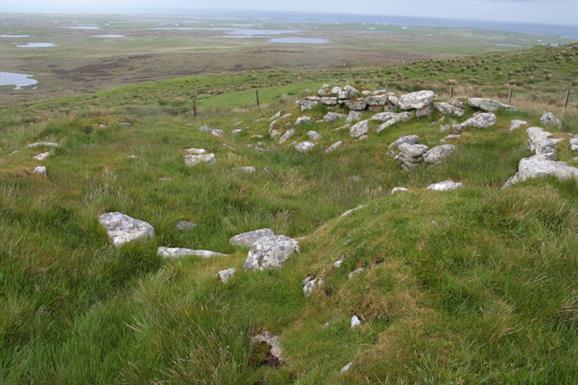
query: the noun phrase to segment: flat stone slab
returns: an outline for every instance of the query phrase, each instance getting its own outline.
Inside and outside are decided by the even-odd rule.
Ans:
[[[99,217],[99,222],[106,230],[109,238],[115,247],[119,247],[127,243],[134,241],[153,238],[156,235],[153,227],[150,223],[136,219],[119,212],[111,212],[103,214]]]
[[[243,233],[236,235],[230,239],[230,244],[237,247],[244,247],[249,248],[256,242],[263,238],[276,236],[273,230],[266,228],[260,229],[248,232]]]
[[[445,181],[433,184],[427,187],[427,190],[436,191],[450,191],[458,189],[463,187],[463,184],[461,183],[448,180],[449,181]]]
[[[194,256],[203,258],[208,259],[216,257],[224,257],[229,255],[225,254],[207,250],[196,250],[184,248],[179,248],[159,247],[157,250],[157,255],[164,258],[169,258],[176,259],[184,257]]]

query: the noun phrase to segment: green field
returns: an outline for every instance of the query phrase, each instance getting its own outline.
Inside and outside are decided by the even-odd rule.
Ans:
[[[0,68],[4,71],[29,74],[39,81],[38,88],[15,91],[8,87],[0,90],[0,103],[5,105],[58,96],[82,94],[125,84],[187,75],[241,73],[257,70],[303,70],[325,68],[330,69],[372,67],[382,68],[390,65],[426,59],[451,57],[533,47],[538,44],[550,43],[556,45],[571,42],[559,37],[492,31],[435,27],[418,27],[406,29],[392,25],[338,24],[293,24],[244,18],[233,19],[213,18],[197,19],[160,16],[134,16],[36,15],[4,14],[0,22],[0,33],[7,35],[30,35],[30,38],[0,38]],[[232,29],[283,30],[300,32],[278,35],[326,39],[328,44],[273,44],[268,37],[254,38],[231,38],[226,35]],[[51,48],[17,48],[17,42],[54,42],[59,46]],[[96,38],[102,34],[122,34],[123,38]],[[96,30],[68,29],[77,26],[90,26],[100,28]]]
[[[578,182],[536,179],[502,191],[503,183],[516,172],[518,161],[528,155],[526,130],[509,131],[510,120],[522,118],[537,126],[542,109],[552,109],[564,119],[561,129],[548,129],[564,141],[558,145],[560,159],[576,167],[578,161],[567,140],[578,133],[576,99],[563,111],[560,105],[564,89],[576,90],[577,44],[557,48],[540,47],[518,52],[420,62],[388,68],[314,69],[303,71],[272,69],[246,73],[190,76],[126,86],[84,95],[6,106],[0,111],[0,361],[0,384],[163,384],[302,384],[438,384],[574,384],[578,374]],[[522,107],[518,112],[498,112],[498,124],[491,129],[470,129],[454,142],[457,151],[441,164],[404,172],[387,152],[390,144],[401,135],[418,134],[427,145],[437,145],[447,134],[439,130],[439,115],[399,124],[377,135],[373,128],[366,141],[353,141],[346,130],[337,130],[344,122],[311,124],[298,128],[294,141],[305,140],[308,129],[323,135],[312,153],[298,154],[290,144],[280,145],[268,137],[269,118],[279,111],[292,113],[289,127],[300,114],[294,101],[325,83],[344,85],[348,81],[360,89],[388,88],[397,92],[434,87],[443,99],[451,78],[459,97],[471,93],[502,96],[508,82],[517,88],[513,103]],[[227,240],[237,233],[265,227],[301,240],[300,251],[280,269],[261,272],[243,271],[247,251],[232,247]],[[97,216],[115,210],[152,223],[157,237],[116,249],[109,242]],[[281,337],[285,363],[277,369],[263,364],[263,353],[250,339],[263,328]],[[158,245],[213,250],[231,255],[207,260],[193,257],[171,262],[155,255]],[[37,151],[25,147],[36,141],[54,141],[62,144],[47,161],[48,178],[32,175]],[[205,148],[218,156],[216,164],[187,168],[183,162],[184,148]],[[424,189],[429,184],[449,179],[461,181],[465,188],[441,194]],[[301,282],[309,274],[324,278],[324,286],[305,299]],[[216,272],[232,266],[239,271],[227,285],[215,279]],[[189,232],[177,232],[174,225],[183,219],[198,224]],[[204,124],[226,131],[220,138],[198,130]],[[345,142],[335,153],[325,154],[324,149],[339,139]],[[316,121],[325,115],[324,107],[305,113]],[[353,313],[362,319],[361,327],[351,330],[349,323]],[[239,174],[238,166],[255,166],[256,174]],[[397,185],[411,189],[407,194],[389,195]],[[350,280],[347,275],[360,267],[367,271]],[[339,215],[362,204],[363,208],[346,217]],[[332,264],[342,256],[346,257],[340,269]],[[340,369],[351,361],[351,370],[341,375]],[[263,104],[254,106],[257,88]],[[232,136],[232,129],[243,129],[242,135]]]

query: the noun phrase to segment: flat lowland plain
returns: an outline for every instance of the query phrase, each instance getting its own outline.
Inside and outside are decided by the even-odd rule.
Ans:
[[[1,35],[29,35],[23,38],[0,37],[0,66],[3,71],[30,74],[40,82],[36,89],[14,91],[9,87],[0,88],[0,104],[6,104],[57,96],[74,95],[125,84],[188,75],[216,73],[240,73],[253,70],[276,69],[293,69],[301,71],[306,69],[380,67],[426,59],[450,57],[525,48],[544,43],[568,43],[565,38],[495,31],[436,27],[404,27],[381,24],[290,23],[274,19],[268,20],[253,18],[176,18],[157,15],[147,16],[120,16],[52,15],[48,16],[9,14],[3,16],[0,27]],[[322,39],[323,44],[283,44],[271,42],[271,38],[305,38]],[[17,44],[27,42],[55,42],[57,46],[50,48],[18,48]]]

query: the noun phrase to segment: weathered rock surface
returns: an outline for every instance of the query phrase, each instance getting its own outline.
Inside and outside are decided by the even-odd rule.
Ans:
[[[325,153],[330,153],[334,151],[342,145],[343,143],[342,141],[338,141],[334,143],[325,150]]]
[[[435,100],[436,96],[435,92],[428,90],[419,91],[400,96],[398,103],[399,107],[403,110],[409,110],[413,109],[417,110],[421,109],[430,104]]]
[[[517,109],[513,106],[500,102],[496,100],[485,98],[469,98],[468,103],[471,107],[479,109],[486,112],[495,112],[502,109],[511,110]]]
[[[301,112],[304,112],[312,109],[321,102],[318,100],[313,100],[303,99],[298,101],[298,104],[300,107]]]
[[[344,114],[333,112],[328,112],[324,117],[323,119],[325,122],[332,123],[342,119],[346,119],[346,115]]]
[[[44,166],[36,166],[32,171],[32,173],[36,174],[47,177],[47,168]]]
[[[570,139],[570,146],[572,151],[578,151],[578,135]]]
[[[38,148],[41,147],[51,148],[55,148],[59,147],[59,144],[54,142],[38,142],[27,145],[27,148],[32,149]]]
[[[361,326],[361,321],[357,315],[353,315],[351,319],[350,325],[352,329],[356,328],[360,326]]]
[[[318,132],[311,130],[312,131],[308,131],[307,134],[308,138],[313,141],[319,141],[322,137]]]
[[[560,180],[565,180],[574,179],[578,181],[578,168],[570,166],[564,162],[556,161],[547,159],[540,155],[536,155],[529,158],[525,158],[520,161],[518,168],[518,172],[505,183],[504,188],[507,188],[530,179],[542,178],[550,176],[558,178]]]
[[[366,120],[364,120],[359,122],[350,128],[350,136],[357,139],[365,135],[369,132],[369,122]]]
[[[294,136],[295,132],[295,129],[289,129],[281,136],[278,142],[279,144],[283,144],[285,143]]]
[[[411,169],[415,167],[422,162],[425,155],[429,150],[428,146],[421,144],[409,144],[405,143],[398,146],[400,153],[394,158],[399,162],[400,162],[403,168],[407,170]]]
[[[423,158],[423,161],[428,164],[438,164],[444,159],[451,155],[455,150],[455,145],[445,144],[447,145],[442,145],[436,146],[432,148],[427,152]]]
[[[256,242],[264,238],[276,236],[273,230],[266,228],[263,229],[260,229],[248,232],[243,233],[236,235],[230,239],[231,245],[238,247],[244,247],[249,248]]]
[[[299,244],[295,239],[280,235],[261,238],[254,243],[252,245],[244,265],[244,268],[250,270],[263,270],[273,268],[278,268],[294,254],[299,252]]]
[[[404,193],[409,191],[410,190],[404,187],[396,187],[391,190],[391,195],[399,194],[400,193]]]
[[[185,162],[186,166],[191,167],[195,166],[202,163],[211,164],[212,164],[216,162],[216,158],[215,154],[211,153],[207,153],[209,154],[191,155],[185,155]]]
[[[510,130],[516,130],[524,127],[528,125],[528,122],[521,120],[512,120],[511,124],[510,125]]]
[[[465,110],[447,102],[439,102],[433,104],[435,109],[440,113],[444,115],[451,115],[457,117],[461,117],[465,114]]]
[[[559,128],[563,125],[560,119],[555,116],[552,112],[544,112],[540,120],[541,124],[545,125],[546,126],[553,126]]]
[[[103,213],[99,218],[99,222],[106,230],[109,238],[116,247],[119,247],[130,242],[154,237],[155,233],[153,226],[149,223],[141,220],[136,219],[119,212]]]
[[[550,132],[545,131],[541,128],[537,127],[531,127],[527,129],[528,139],[528,144],[531,151],[537,155],[541,156],[546,159],[553,160],[557,160],[557,152],[556,145],[563,140],[554,138]]]
[[[462,131],[467,128],[487,128],[491,127],[495,125],[497,121],[495,114],[491,113],[477,113],[473,116],[462,123],[453,126],[454,130],[458,131]]]
[[[302,141],[304,142],[297,143],[295,146],[295,150],[301,153],[306,153],[311,151],[314,149],[316,145],[314,143],[307,141]]]
[[[461,183],[448,180],[449,181],[445,181],[438,183],[433,184],[427,187],[428,190],[435,191],[450,191],[458,189],[463,187],[463,184]]]
[[[374,115],[371,119],[380,121],[384,122],[377,128],[377,134],[388,128],[400,122],[407,121],[413,116],[410,112],[395,113],[389,112],[385,112]]]
[[[311,295],[316,287],[317,287],[320,280],[319,278],[316,278],[312,276],[308,276],[304,279],[303,284],[303,292],[305,297],[307,297]]]
[[[43,161],[50,157],[53,154],[50,152],[42,152],[44,153],[40,153],[34,156],[34,159],[39,161]]]
[[[257,365],[267,365],[274,368],[279,368],[284,364],[283,357],[283,353],[279,337],[271,334],[267,331],[262,331],[261,333],[251,339],[254,344],[263,344],[267,346],[269,351],[266,358],[264,362],[258,362]]]
[[[368,105],[364,98],[359,98],[357,99],[350,99],[346,100],[344,104],[349,110],[358,111],[362,111],[366,109]]]
[[[362,113],[359,111],[350,111],[346,119],[346,123],[351,124],[358,121],[362,119]]]
[[[189,231],[193,229],[198,226],[196,224],[188,221],[178,221],[176,225],[176,229],[180,231]]]
[[[196,250],[184,248],[179,248],[159,247],[157,250],[157,255],[164,258],[176,259],[185,257],[194,256],[200,257],[208,259],[216,257],[223,257],[228,255],[206,250]]]
[[[236,271],[234,268],[230,268],[230,269],[223,270],[218,272],[217,274],[217,278],[223,283],[226,283],[235,275]]]
[[[312,119],[310,117],[306,116],[300,116],[302,117],[298,117],[295,123],[296,126],[298,126],[312,123]]]
[[[368,96],[365,98],[367,105],[372,106],[385,106],[389,101],[389,95],[387,94],[375,94],[377,95],[372,95]]]

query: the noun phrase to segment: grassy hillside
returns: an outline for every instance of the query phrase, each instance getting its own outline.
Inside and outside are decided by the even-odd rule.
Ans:
[[[295,140],[305,140],[308,129],[323,135],[314,151],[304,155],[268,139],[269,118],[279,110],[292,113],[291,124],[300,114],[292,101],[307,88],[354,79],[359,87],[377,84],[372,72],[363,73],[333,72],[302,74],[267,72],[248,75],[187,78],[125,87],[82,97],[55,100],[2,110],[0,146],[0,290],[0,384],[308,384],[573,384],[578,374],[578,293],[578,184],[547,179],[527,182],[505,191],[500,188],[516,170],[519,159],[528,155],[525,130],[508,131],[511,119],[520,118],[539,126],[539,115],[531,111],[501,112],[495,128],[467,131],[455,142],[456,152],[441,164],[404,172],[387,152],[390,143],[402,135],[417,134],[429,146],[438,145],[447,134],[439,130],[438,115],[397,125],[377,135],[373,129],[368,140],[354,141],[337,123],[316,123],[298,128]],[[266,226],[292,237],[303,237],[301,251],[278,270],[250,272],[241,269],[248,251],[232,247],[227,240],[234,234]],[[115,249],[98,223],[99,213],[118,210],[155,226],[156,238]],[[249,338],[264,329],[280,336],[286,363],[279,369],[260,364],[262,357]],[[158,245],[230,252],[228,257],[205,260],[195,257],[170,262],[155,255]],[[578,167],[566,140],[578,131],[574,109],[569,109],[556,136],[565,139],[558,147],[560,159]],[[39,140],[62,144],[46,162],[48,178],[32,175],[37,151],[25,147]],[[201,147],[217,154],[217,164],[186,168],[183,161],[184,148]],[[541,64],[543,58],[577,50],[574,45],[558,50],[542,48],[517,54]],[[466,186],[454,192],[438,193],[424,190],[428,184],[451,178]],[[326,282],[309,297],[303,295],[302,280],[311,273]],[[233,266],[239,273],[226,285],[215,279],[216,272]],[[574,70],[565,59],[555,69],[560,79],[570,80]],[[177,232],[174,225],[184,219],[199,225],[190,232]],[[204,123],[226,131],[220,138],[198,130]],[[262,89],[263,107],[255,108],[253,86]],[[324,149],[339,139],[345,142],[335,153],[325,154]],[[246,175],[234,170],[239,166],[256,166],[257,174]],[[352,330],[348,324],[355,313],[362,319],[362,327]],[[405,185],[411,192],[390,196],[390,189]],[[316,121],[324,116],[324,108],[305,113]],[[198,97],[199,117],[192,116],[192,96]],[[348,273],[362,267],[367,271],[348,280]],[[449,73],[443,72],[431,84],[442,84]],[[362,204],[363,208],[346,217],[339,215]],[[332,263],[344,255],[344,264],[336,269]],[[349,372],[340,375],[341,367],[352,361]],[[487,78],[488,89],[502,81]],[[415,75],[426,64],[412,65]],[[244,129],[240,136],[231,135],[234,128]],[[534,84],[545,92],[548,83]]]

